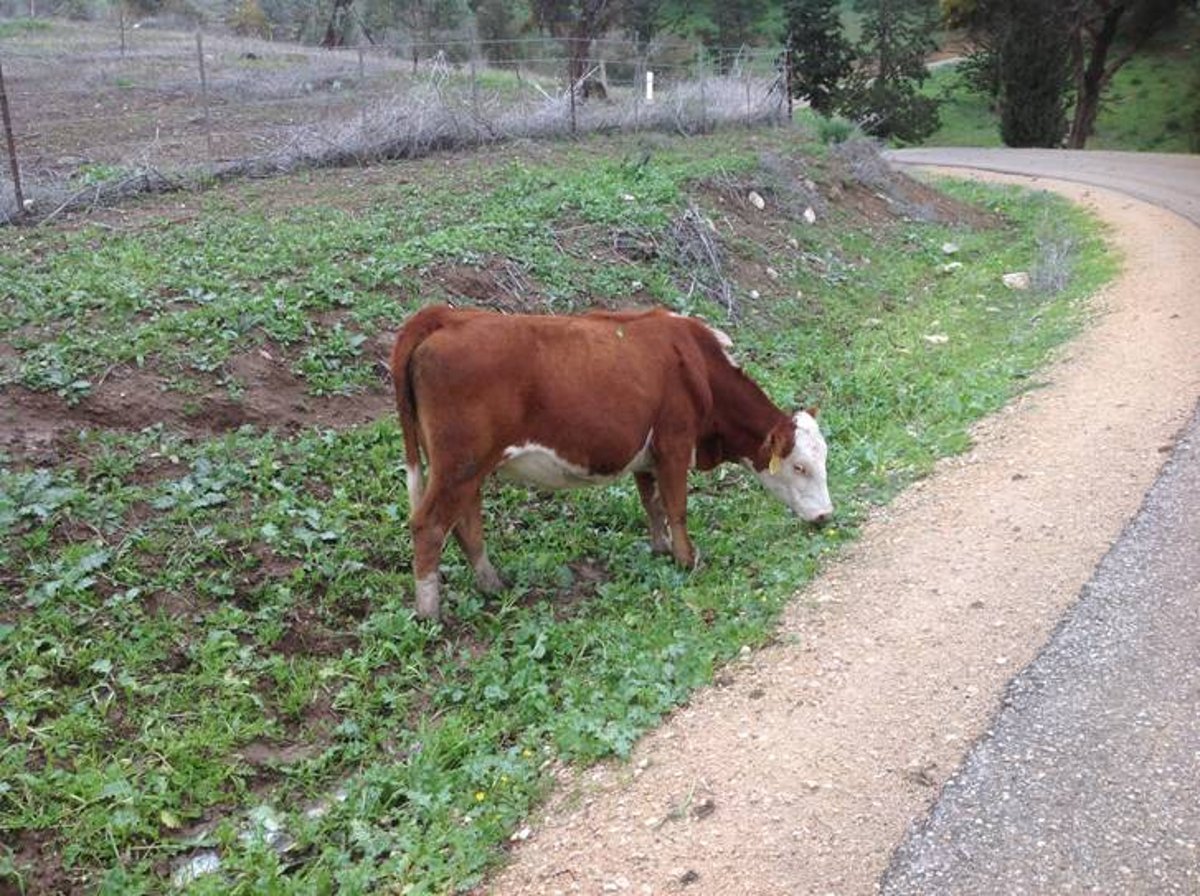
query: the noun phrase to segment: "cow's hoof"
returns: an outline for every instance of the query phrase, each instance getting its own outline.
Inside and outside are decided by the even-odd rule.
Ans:
[[[434,574],[416,582],[416,614],[419,619],[437,621],[440,617],[440,601],[437,575]]]
[[[507,589],[507,584],[485,556],[476,565],[474,570],[477,588],[485,594],[494,594]]]

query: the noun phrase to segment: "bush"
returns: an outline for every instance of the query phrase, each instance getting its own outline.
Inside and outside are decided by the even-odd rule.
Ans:
[[[854,137],[862,136],[854,122],[839,115],[829,117],[819,116],[817,123],[817,134],[823,144],[841,144]]]
[[[269,20],[257,0],[244,0],[232,10],[226,24],[238,35],[267,38],[271,38],[271,26]]]

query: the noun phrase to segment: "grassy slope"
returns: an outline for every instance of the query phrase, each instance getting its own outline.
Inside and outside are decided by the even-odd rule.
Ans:
[[[1188,137],[1192,119],[1196,113],[1197,89],[1200,84],[1200,54],[1196,49],[1200,39],[1200,14],[1186,11],[1178,28],[1163,33],[1117,73],[1097,121],[1095,132],[1088,142],[1089,149],[1177,152],[1196,152]],[[942,127],[926,141],[927,145],[958,146],[1001,146],[997,118],[978,96],[962,89],[952,67],[937,69],[926,84],[926,91],[944,99],[941,111]]]
[[[174,205],[145,207],[127,228],[0,233],[0,323],[5,378],[72,398],[93,388],[112,365],[145,365],[185,392],[240,351],[266,345],[290,347],[312,392],[370,389],[370,364],[357,337],[390,328],[416,304],[442,297],[433,273],[445,265],[482,269],[502,257],[519,266],[537,306],[563,310],[598,300],[653,302],[708,316],[733,333],[739,355],[778,402],[821,401],[840,526],[806,533],[737,468],[696,479],[690,515],[705,566],[689,575],[648,554],[637,497],[630,483],[551,498],[497,486],[486,498],[491,555],[515,584],[499,601],[480,598],[457,551],[446,552],[449,622],[441,626],[414,621],[398,429],[390,418],[345,430],[305,429],[293,435],[244,429],[211,439],[187,438],[165,425],[134,433],[91,429],[69,438],[56,464],[40,470],[14,459],[0,464],[0,700],[0,831],[0,878],[20,872],[33,887],[131,893],[160,890],[175,861],[205,847],[220,851],[223,870],[193,883],[193,892],[450,892],[476,880],[545,786],[552,763],[626,754],[634,740],[742,647],[768,639],[778,610],[855,529],[865,510],[967,443],[966,425],[1027,385],[1038,362],[1080,322],[1082,298],[1110,271],[1096,235],[1078,213],[1045,196],[956,187],[1005,217],[1004,226],[983,230],[863,216],[844,201],[872,194],[791,132],[656,141],[648,162],[633,138],[446,159],[212,191],[192,218],[173,223]],[[666,259],[667,231],[690,199],[710,211],[742,277],[739,321],[686,288],[687,276]],[[746,188],[756,186],[776,208],[790,195],[783,157],[837,201],[815,227],[777,216],[770,227],[741,228]],[[1069,289],[1053,296],[1004,290],[999,274],[1036,265],[1046,246],[1069,238],[1080,248]],[[616,237],[660,247],[656,258],[613,257]],[[944,273],[944,242],[957,242],[962,269]],[[278,819],[288,840],[269,837]]]

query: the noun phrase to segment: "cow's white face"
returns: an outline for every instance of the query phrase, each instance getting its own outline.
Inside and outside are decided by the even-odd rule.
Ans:
[[[832,517],[833,507],[828,490],[826,470],[827,447],[814,416],[802,410],[793,419],[795,429],[793,448],[789,454],[774,460],[756,474],[766,489],[782,501],[797,515],[809,522],[824,523]]]

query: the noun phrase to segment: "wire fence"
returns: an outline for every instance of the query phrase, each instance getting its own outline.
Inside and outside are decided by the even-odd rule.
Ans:
[[[189,178],[279,172],[297,168],[419,156],[434,150],[484,144],[507,139],[565,136],[596,131],[672,130],[692,134],[730,123],[767,124],[790,120],[785,60],[782,49],[742,47],[716,50],[676,40],[653,43],[606,39],[591,41],[585,49],[556,39],[408,41],[325,49],[225,35],[135,28],[122,22],[117,29],[57,22],[50,29],[0,41],[0,68],[5,79],[15,150],[11,171],[20,170],[23,206],[12,175],[0,175],[0,221],[27,215],[40,221],[79,205],[108,201],[125,192],[172,188]]]

